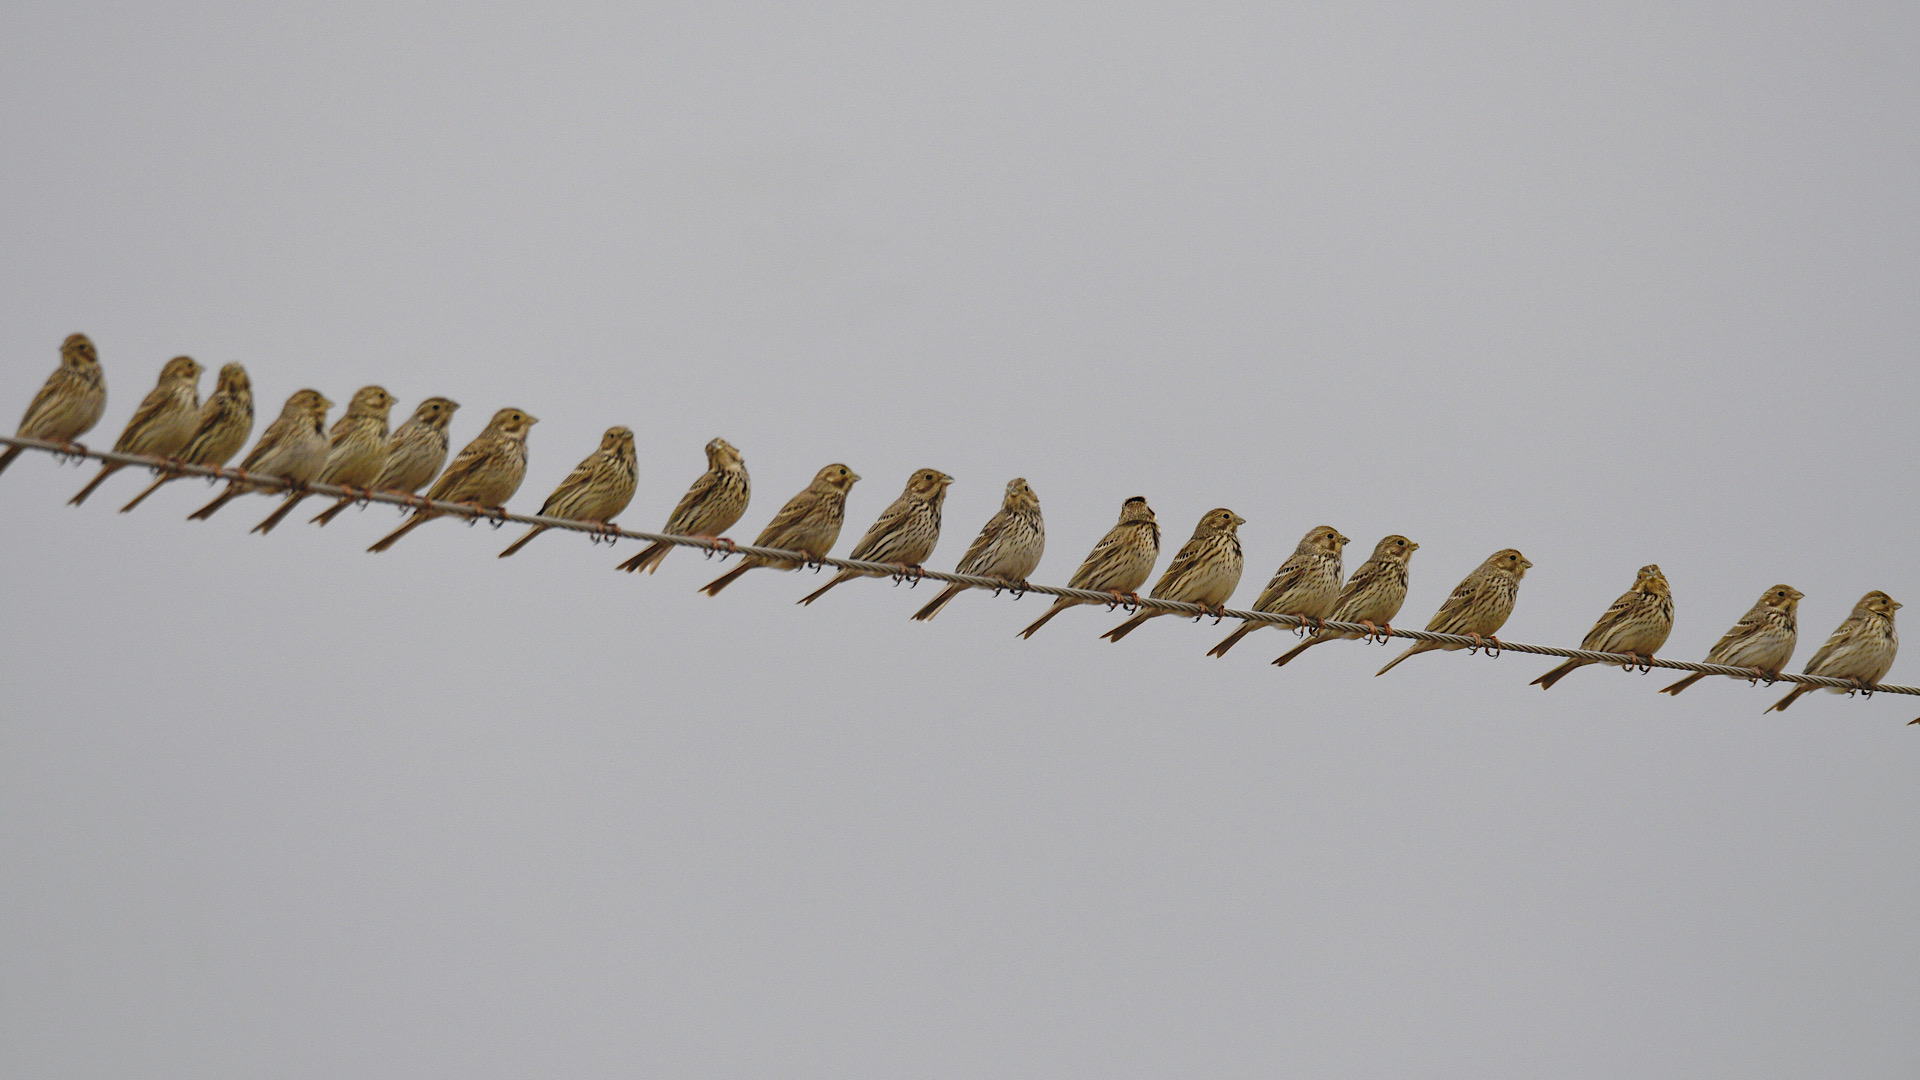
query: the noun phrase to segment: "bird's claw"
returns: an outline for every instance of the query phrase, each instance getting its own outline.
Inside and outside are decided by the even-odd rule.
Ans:
[[[1012,583],[1008,586],[1012,599],[1017,600],[1021,599],[1030,590],[1030,583],[1023,579]]]

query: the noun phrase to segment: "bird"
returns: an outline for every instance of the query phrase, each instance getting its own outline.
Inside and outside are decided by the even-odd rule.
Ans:
[[[250,381],[244,368],[238,363],[227,363],[218,372],[215,390],[200,407],[193,432],[173,458],[182,464],[216,468],[222,466],[244,446],[253,426],[253,402]],[[180,477],[183,473],[166,469],[145,489],[121,509],[121,513],[129,512],[161,486]]]
[[[386,457],[389,415],[394,399],[382,386],[370,385],[356,391],[343,415],[328,432],[328,448],[324,462],[312,480],[316,482],[350,488],[366,488],[381,469]],[[279,508],[251,530],[264,535],[272,531],[308,495],[306,491],[295,490],[288,493]]]
[[[155,388],[146,395],[114,445],[115,452],[171,459],[184,446],[197,424],[200,406],[198,381],[204,368],[190,357],[178,356],[168,361],[162,368]],[[112,462],[103,462],[99,472],[68,504],[79,506],[110,476],[125,466]]]
[[[716,437],[705,446],[709,469],[699,477],[675,507],[662,531],[666,534],[720,539],[728,528],[736,524],[748,505],[750,490],[748,474],[739,451],[724,439]],[[630,572],[642,570],[652,574],[675,545],[656,541],[616,568]]]
[[[325,424],[326,414],[333,404],[316,390],[302,389],[290,396],[278,418],[270,424],[238,469],[245,476],[287,480],[290,485],[299,485],[311,480],[325,463],[328,446]],[[206,520],[230,501],[246,493],[267,490],[272,486],[247,479],[233,479],[223,493],[189,516],[189,520]]]
[[[861,478],[845,465],[836,463],[820,469],[807,488],[788,500],[756,538],[754,546],[801,552],[810,560],[822,558],[831,550],[842,528],[846,500],[852,486]],[[713,597],[747,571],[762,566],[790,569],[800,566],[800,561],[773,559],[747,555],[739,565],[698,590]]]
[[[1805,595],[1789,585],[1777,584],[1768,588],[1760,598],[1710,650],[1704,663],[1747,668],[1757,677],[1773,681],[1791,659],[1797,640],[1797,603]],[[1659,691],[1676,696],[1690,686],[1706,677],[1708,673],[1695,672]]]
[[[1138,602],[1137,590],[1149,578],[1159,550],[1160,534],[1156,519],[1145,498],[1136,496],[1124,500],[1118,521],[1096,545],[1068,582],[1070,588],[1109,592],[1117,603]],[[1027,639],[1060,612],[1091,601],[1060,596],[1043,615],[1019,634]]]
[[[445,463],[449,450],[448,427],[458,404],[444,397],[430,397],[417,406],[412,416],[387,438],[382,463],[376,475],[368,485],[369,489],[412,495],[435,477]],[[324,526],[355,500],[343,497],[309,522]]]
[[[542,505],[538,515],[593,523],[609,529],[612,521],[632,501],[637,481],[637,465],[633,431],[624,426],[614,426],[606,430],[597,449],[577,465]],[[551,526],[536,524],[498,556],[502,558],[512,555]]]
[[[93,428],[103,414],[106,400],[106,387],[96,348],[86,335],[75,332],[62,342],[60,363],[32,400],[16,431],[16,437],[63,443],[70,448],[79,447],[75,440]],[[1,473],[24,451],[22,447],[8,447],[0,456]]]
[[[1871,690],[1892,666],[1898,649],[1898,637],[1894,622],[1895,612],[1903,606],[1884,592],[1875,589],[1864,595],[1843,622],[1806,664],[1803,674],[1848,680],[1859,690]],[[1799,684],[1766,711],[1785,711],[1798,698],[1818,688],[1807,684]],[[1832,693],[1850,692],[1842,688],[1826,687]]]
[[[1668,583],[1658,565],[1649,564],[1638,571],[1634,585],[1610,605],[1583,639],[1580,648],[1586,650],[1627,655],[1639,660],[1651,659],[1668,638],[1673,624],[1673,597]],[[1548,690],[1559,680],[1578,668],[1596,662],[1582,659],[1569,659],[1530,683]]]
[[[1520,581],[1531,564],[1517,549],[1502,549],[1488,558],[1456,587],[1427,625],[1426,631],[1467,636],[1477,641],[1483,637],[1496,647],[1499,641],[1494,636],[1509,617],[1514,606]],[[1412,655],[1433,650],[1455,651],[1467,647],[1460,644],[1419,641],[1375,673],[1381,676]]]
[[[1039,500],[1024,478],[1015,478],[1007,484],[1001,508],[986,524],[960,560],[955,573],[994,578],[1021,588],[1041,560],[1046,542]],[[910,618],[919,621],[932,620],[947,603],[969,586],[953,583]]]
[[[1236,529],[1245,520],[1227,508],[1215,508],[1202,517],[1193,535],[1177,554],[1150,593],[1151,598],[1192,603],[1218,612],[1236,589],[1243,570],[1243,553]],[[1116,643],[1148,620],[1168,612],[1158,609],[1140,612],[1101,637]]]
[[[1264,613],[1294,615],[1308,620],[1323,621],[1330,615],[1341,591],[1342,552],[1349,539],[1330,526],[1322,525],[1309,531],[1278,569],[1254,604],[1253,610]],[[1208,652],[1209,656],[1222,657],[1239,641],[1249,634],[1272,624],[1248,619]]]
[[[879,517],[849,554],[848,559],[898,564],[915,569],[931,554],[937,542],[941,525],[941,510],[951,477],[935,469],[919,469],[911,475],[903,492]],[[841,583],[863,576],[883,576],[874,572],[842,569],[823,586],[797,602],[803,605],[810,604]]]
[[[538,419],[518,408],[508,407],[496,412],[485,429],[466,446],[428,491],[427,498],[437,502],[466,503],[483,512],[499,511],[520,487],[526,471],[528,433]],[[383,552],[416,527],[446,512],[425,506],[416,509],[402,525],[367,549],[371,552]]]
[[[1409,559],[1420,546],[1400,534],[1386,536],[1376,544],[1372,556],[1355,571],[1341,591],[1328,618],[1333,621],[1365,625],[1377,632],[1391,633],[1391,621],[1399,612],[1407,593]],[[1357,639],[1363,635],[1350,631],[1336,631],[1322,628],[1271,663],[1276,666],[1283,666],[1309,648],[1328,640]]]

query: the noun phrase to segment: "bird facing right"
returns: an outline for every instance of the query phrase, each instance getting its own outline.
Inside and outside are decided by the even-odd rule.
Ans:
[[[849,559],[891,563],[917,568],[931,555],[940,534],[942,508],[951,477],[936,469],[919,469],[911,475],[901,495],[885,510],[848,555]],[[842,569],[823,586],[797,602],[803,605],[810,604],[838,585],[855,578],[876,576],[873,572]]]
[[[106,391],[103,374],[94,345],[86,335],[75,333],[66,338],[61,347],[61,362],[32,400],[16,432],[16,436],[73,445],[77,438],[93,428],[104,412]],[[0,456],[1,473],[24,451],[18,447],[8,447]]]
[[[1773,679],[1783,670],[1793,654],[1797,640],[1797,604],[1804,594],[1790,586],[1778,583],[1765,591],[1760,598],[1712,648],[1704,663],[1747,668],[1758,678]],[[1661,692],[1676,696],[1690,686],[1707,677],[1707,673],[1695,672],[1664,688]]]
[[[428,500],[465,503],[484,511],[499,510],[513,496],[524,479],[528,455],[527,442],[530,429],[538,419],[519,409],[510,407],[498,410],[484,430],[469,443],[427,492]],[[404,524],[367,549],[371,552],[384,552],[413,529],[445,512],[423,506],[412,513]]]
[[[592,523],[605,527],[631,502],[637,482],[637,465],[633,431],[624,426],[614,426],[606,430],[598,447],[572,471],[542,505],[538,515]],[[498,556],[503,558],[513,554],[550,527],[537,524]]]
[[[1650,659],[1665,643],[1672,629],[1674,613],[1671,590],[1659,566],[1650,564],[1641,568],[1632,587],[1610,605],[1582,641],[1581,649]],[[1532,682],[1547,690],[1572,671],[1596,661],[1571,658]]]
[[[203,368],[188,356],[177,356],[163,366],[156,385],[145,397],[115,444],[114,451],[122,453],[171,459],[184,445],[196,426],[200,407],[198,382]],[[70,500],[70,505],[81,505],[109,476],[125,466],[111,462],[103,462],[99,474]]]
[[[800,552],[813,559],[824,557],[836,542],[842,527],[846,500],[852,486],[861,478],[844,465],[835,463],[819,470],[807,488],[788,500],[756,538],[753,545]],[[749,570],[764,566],[793,569],[801,565],[798,561],[769,559],[748,554],[736,567],[698,590],[713,597]]]
[[[1399,614],[1407,593],[1409,560],[1419,546],[1400,534],[1386,536],[1377,543],[1372,555],[1349,579],[1335,603],[1330,620],[1391,630],[1390,621]],[[1307,649],[1326,641],[1340,639],[1353,640],[1363,636],[1354,632],[1321,629],[1271,663],[1282,667]]]
[[[1001,509],[988,521],[958,564],[955,573],[993,578],[1022,586],[1038,564],[1044,551],[1045,537],[1039,501],[1024,478],[1015,478],[1007,484]],[[912,616],[913,620],[926,621],[935,617],[943,607],[968,586],[950,583],[939,595]]]
[[[1847,680],[1855,684],[1857,689],[1871,689],[1891,668],[1898,650],[1898,638],[1893,615],[1902,606],[1883,591],[1874,590],[1864,595],[1849,615],[1804,667],[1804,674]],[[1799,684],[1767,711],[1784,711],[1799,697],[1819,687]],[[1843,688],[1826,687],[1832,693],[1847,693]]]
[[[405,423],[386,439],[383,458],[376,475],[366,486],[374,490],[412,495],[435,477],[445,463],[449,449],[448,429],[453,415],[460,406],[449,399],[435,396],[424,400]],[[343,497],[309,522],[324,526],[352,504],[353,498]]]
[[[302,388],[289,397],[280,416],[271,423],[244,460],[240,471],[251,476],[285,480],[302,485],[312,478],[324,464],[328,446],[325,428],[325,416],[332,403],[316,390]],[[246,493],[267,490],[267,486],[252,480],[233,479],[223,493],[189,516],[189,520],[206,520],[234,498]]]
[[[1497,646],[1495,635],[1511,614],[1517,598],[1517,588],[1527,569],[1533,565],[1517,550],[1509,548],[1495,553],[1462,580],[1427,625],[1426,631],[1466,636],[1475,639],[1486,638]],[[1432,650],[1455,651],[1468,646],[1462,644],[1419,641],[1375,673],[1382,675],[1410,656]]]
[[[1183,546],[1150,593],[1151,598],[1193,603],[1214,611],[1221,609],[1237,587],[1243,568],[1243,553],[1236,529],[1245,520],[1227,508],[1216,508],[1203,516],[1190,540]],[[1116,643],[1150,619],[1169,612],[1156,609],[1139,612],[1101,637]]]
[[[250,381],[244,368],[238,363],[227,363],[218,372],[215,391],[201,407],[193,432],[174,457],[183,464],[210,467],[221,467],[244,446],[253,426],[253,402]],[[184,474],[166,469],[150,485],[121,509],[121,513],[129,512],[161,486]]]
[[[1266,613],[1293,615],[1309,620],[1323,620],[1330,615],[1341,591],[1342,551],[1349,539],[1330,526],[1319,526],[1309,531],[1298,544],[1294,553],[1284,561],[1254,604],[1253,610]],[[1239,641],[1250,633],[1273,624],[1248,620],[1208,652],[1209,656],[1222,657]]]
[[[709,469],[698,478],[675,507],[662,531],[668,535],[695,536],[718,539],[739,520],[748,504],[750,495],[749,477],[741,453],[724,439],[716,437],[705,446]],[[616,568],[623,571],[653,573],[675,545],[657,541]]]
[[[1159,550],[1160,534],[1154,514],[1143,497],[1135,496],[1124,500],[1118,521],[1097,544],[1069,580],[1068,587],[1111,593],[1116,604],[1138,599],[1136,591],[1149,578]],[[1020,633],[1021,638],[1028,638],[1063,610],[1093,601],[1060,596],[1044,614]]]

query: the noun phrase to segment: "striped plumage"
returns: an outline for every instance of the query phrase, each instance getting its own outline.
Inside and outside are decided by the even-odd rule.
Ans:
[[[1115,602],[1137,599],[1136,591],[1149,578],[1159,550],[1160,534],[1155,517],[1143,496],[1133,496],[1124,501],[1118,521],[1096,545],[1068,582],[1068,587],[1113,593]],[[1060,612],[1090,601],[1064,597],[1055,600],[1044,614],[1021,632],[1020,637],[1028,638]]]
[[[1243,554],[1236,528],[1245,521],[1229,509],[1217,508],[1204,515],[1190,540],[1183,546],[1150,593],[1151,598],[1194,603],[1213,610],[1222,608],[1237,587],[1243,568]],[[1150,619],[1169,612],[1149,610],[1140,612],[1101,636],[1116,643]]]
[[[675,507],[662,531],[667,534],[719,538],[740,519],[749,502],[750,486],[748,474],[739,451],[722,438],[715,438],[705,446],[709,469],[699,477]],[[664,543],[653,543],[616,568],[630,572],[642,570],[652,574],[675,545]]]
[[[163,366],[155,387],[146,395],[113,447],[117,452],[170,459],[183,447],[197,425],[200,406],[198,381],[203,368],[188,356],[177,356]],[[70,505],[80,505],[110,476],[125,466],[103,461],[99,474],[70,500]]]
[[[1001,508],[983,528],[958,564],[956,573],[994,578],[1016,584],[1023,584],[1039,563],[1044,551],[1044,528],[1039,501],[1024,478],[1016,478],[1008,483]],[[915,621],[930,620],[968,585],[949,584],[940,594],[912,616]]]
[[[903,492],[880,516],[850,553],[848,558],[917,567],[930,556],[937,543],[941,526],[941,512],[947,488],[953,480],[950,476],[934,469],[921,469],[912,474]],[[798,601],[802,605],[810,604],[841,583],[863,576],[879,576],[867,571],[841,570],[823,586]]]
[[[1797,644],[1797,604],[1804,594],[1788,585],[1776,584],[1764,592],[1760,598],[1712,648],[1703,662],[1750,669],[1758,677],[1771,679],[1785,669]],[[1707,676],[1697,671],[1664,688],[1661,692],[1676,695]]]
[[[244,446],[253,426],[253,403],[250,381],[244,368],[239,363],[227,363],[220,369],[214,392],[201,407],[193,432],[174,457],[183,464],[212,467],[222,466]],[[145,489],[120,510],[128,513],[161,486],[183,475],[169,470],[163,472]]]
[[[1890,670],[1898,650],[1898,637],[1893,614],[1902,606],[1883,591],[1874,590],[1864,595],[1849,615],[1804,667],[1804,673],[1852,681],[1863,689],[1870,689]],[[1795,700],[1818,687],[1800,684],[1766,711],[1785,711]],[[1830,692],[1845,693],[1840,688],[1827,687]]]
[[[1513,610],[1520,581],[1531,564],[1516,549],[1503,549],[1488,558],[1459,584],[1426,626],[1427,631],[1490,639],[1503,625]],[[1384,666],[1376,675],[1382,675],[1412,655],[1434,650],[1453,651],[1467,647],[1461,644],[1419,641]]]
[[[386,458],[389,413],[394,399],[383,387],[371,385],[356,391],[343,415],[328,432],[328,450],[323,464],[313,481],[352,488],[365,488],[379,472]],[[303,490],[288,493],[279,507],[251,531],[263,534],[271,532],[309,494]]]
[[[317,391],[303,388],[289,397],[280,416],[271,423],[240,466],[241,471],[256,477],[284,479],[298,484],[311,480],[325,463],[328,446],[325,424],[326,414],[332,403]],[[189,516],[189,520],[206,520],[233,499],[248,493],[267,490],[267,486],[250,480],[232,479],[223,493]]]
[[[449,449],[448,426],[460,405],[444,397],[431,397],[422,402],[407,421],[387,438],[382,462],[377,473],[367,485],[374,490],[413,494],[436,476],[445,463]],[[354,500],[344,497],[310,521],[323,526],[341,513]]]
[[[86,335],[75,333],[66,338],[61,347],[61,362],[31,401],[16,431],[16,436],[70,444],[93,428],[103,414],[106,401],[106,387],[96,348]],[[0,473],[4,471],[23,450],[9,446],[0,456]]]
[[[847,496],[852,486],[861,478],[843,464],[832,464],[820,470],[808,487],[787,501],[756,539],[753,545],[802,552],[814,558],[824,557],[836,542],[842,527]],[[764,559],[749,554],[739,565],[701,588],[706,595],[714,596],[750,569],[765,566],[787,569],[796,568],[801,563],[790,560]]]
[[[1378,541],[1371,557],[1353,573],[1340,593],[1328,618],[1333,621],[1360,624],[1390,629],[1391,620],[1398,615],[1407,594],[1410,557],[1420,546],[1401,535],[1393,534]],[[1276,666],[1283,666],[1309,648],[1329,640],[1356,639],[1362,635],[1349,631],[1317,630],[1305,640],[1272,662]]]
[[[527,443],[530,428],[538,419],[518,408],[499,409],[484,430],[461,451],[454,461],[429,490],[426,497],[435,501],[463,503],[490,510],[501,508],[515,494],[524,479],[528,456]],[[405,523],[367,549],[371,552],[384,552],[410,531],[444,512],[425,507],[415,510]]]
[[[1317,620],[1329,617],[1341,591],[1342,551],[1349,539],[1330,526],[1319,526],[1309,531],[1298,544],[1294,553],[1283,562],[1255,602],[1253,610],[1266,613],[1294,615]],[[1222,657],[1239,641],[1250,633],[1273,624],[1248,620],[1210,650],[1208,656]]]
[[[624,426],[615,426],[606,430],[598,447],[572,471],[542,505],[539,515],[607,525],[631,502],[637,482],[637,465],[633,431]],[[534,524],[522,537],[500,553],[499,557],[509,557],[550,527]]]
[[[1638,571],[1634,585],[1611,604],[1584,638],[1580,647],[1584,650],[1630,655],[1644,659],[1652,657],[1665,643],[1672,629],[1674,614],[1672,593],[1658,565],[1649,564]],[[1595,661],[1569,659],[1532,682],[1546,690],[1571,672]]]

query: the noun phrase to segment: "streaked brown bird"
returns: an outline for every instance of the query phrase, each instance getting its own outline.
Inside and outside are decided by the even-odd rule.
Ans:
[[[748,504],[750,493],[749,477],[741,454],[724,439],[714,438],[705,447],[709,469],[698,478],[676,506],[662,530],[665,534],[722,539],[726,530],[738,522]],[[656,541],[616,568],[630,572],[645,571],[652,574],[675,545]]]
[[[1380,632],[1391,632],[1391,619],[1398,615],[1407,594],[1409,560],[1420,545],[1394,533],[1378,541],[1371,557],[1354,572],[1340,593],[1328,618],[1332,621],[1359,624]],[[1353,632],[1321,629],[1272,662],[1276,666],[1283,666],[1309,648],[1326,641],[1339,639],[1354,640],[1364,636]]]
[[[1488,558],[1458,585],[1426,627],[1428,631],[1466,636],[1477,641],[1483,638],[1497,647],[1499,641],[1494,636],[1511,614],[1517,597],[1517,588],[1527,569],[1534,565],[1514,549],[1503,549]],[[1455,651],[1468,646],[1460,644],[1418,641],[1375,674],[1382,675],[1412,655],[1434,650]]]
[[[1068,587],[1112,593],[1115,603],[1138,602],[1137,590],[1149,578],[1159,550],[1160,534],[1155,517],[1144,497],[1136,496],[1124,501],[1118,521],[1097,544],[1068,582]],[[1022,631],[1020,637],[1028,638],[1060,612],[1091,601],[1066,597],[1057,598],[1041,617]]]
[[[182,464],[207,467],[221,467],[244,446],[253,426],[253,403],[250,381],[244,368],[239,363],[229,363],[220,368],[214,393],[202,405],[192,434],[174,457]],[[120,509],[121,513],[129,512],[160,487],[184,474],[164,469],[151,485]]]
[[[1256,601],[1253,610],[1266,613],[1293,615],[1320,622],[1330,616],[1341,591],[1342,552],[1349,539],[1330,526],[1319,526],[1309,531],[1298,544],[1295,552],[1284,561]],[[1209,651],[1208,656],[1222,657],[1239,641],[1251,633],[1273,624],[1248,620]]]
[[[952,477],[933,469],[921,469],[912,474],[903,492],[880,516],[849,555],[848,559],[892,563],[917,568],[933,551],[940,533],[942,504]],[[868,571],[840,570],[827,584],[797,601],[803,605],[810,604],[841,583],[860,577],[882,576]]]
[[[1627,655],[1643,660],[1652,658],[1670,635],[1674,619],[1673,600],[1669,585],[1658,565],[1649,564],[1638,571],[1634,585],[1610,605],[1582,641],[1581,649]],[[1532,682],[1547,690],[1567,674],[1596,661],[1569,659]]]
[[[1768,588],[1759,599],[1714,646],[1705,659],[1704,663],[1747,668],[1758,678],[1773,680],[1782,671],[1790,660],[1797,643],[1797,603],[1805,595],[1791,586],[1777,584]],[[1695,672],[1664,688],[1661,692],[1676,696],[1708,674]]]
[[[1001,508],[983,528],[958,564],[956,573],[994,578],[1021,588],[1038,564],[1044,552],[1045,536],[1039,501],[1024,478],[1015,478],[1007,484]],[[913,620],[929,621],[968,585],[949,584],[939,595],[912,616]]]
[[[1221,609],[1237,587],[1243,569],[1244,559],[1236,528],[1245,521],[1229,509],[1217,508],[1203,516],[1190,540],[1183,546],[1150,593],[1151,598],[1192,603],[1214,611]],[[1116,643],[1149,619],[1168,613],[1159,609],[1140,612],[1101,636]]]
[[[431,397],[422,402],[406,422],[387,438],[382,464],[377,474],[368,485],[372,490],[413,494],[438,474],[446,460],[449,448],[448,427],[458,404],[444,397]],[[344,497],[310,521],[323,526],[356,500]]]
[[[294,484],[304,484],[315,476],[326,461],[328,442],[325,427],[326,414],[333,404],[316,390],[302,389],[290,396],[278,418],[271,423],[240,466],[242,474],[265,479],[283,479]],[[189,516],[189,520],[205,520],[235,498],[248,493],[270,490],[273,486],[251,480],[233,479],[223,493]]]
[[[806,489],[787,501],[756,539],[753,546],[801,552],[811,559],[819,559],[829,553],[842,528],[846,500],[851,487],[861,478],[843,464],[832,464],[820,470]],[[762,566],[793,569],[801,565],[800,561],[769,559],[748,555],[734,568],[700,589],[705,595],[714,596],[747,571]]]
[[[637,462],[633,432],[625,426],[614,426],[606,430],[597,449],[577,465],[542,505],[539,515],[592,523],[605,527],[631,502],[637,484]],[[533,524],[526,534],[499,554],[501,558],[511,556],[551,526]]]
[[[312,479],[317,482],[351,488],[367,488],[386,460],[390,408],[395,400],[382,386],[370,385],[356,391],[343,415],[328,432],[328,448],[324,463]],[[280,506],[251,531],[263,534],[271,532],[309,493],[296,490],[288,493]]]
[[[448,469],[434,483],[427,495],[430,500],[470,504],[476,511],[497,512],[515,494],[524,479],[528,456],[528,433],[538,419],[520,409],[509,407],[496,412],[486,428],[460,452]],[[369,552],[384,552],[410,531],[446,512],[423,506],[412,513],[404,524],[368,548]]]
[[[1874,590],[1864,595],[1849,615],[1804,667],[1804,674],[1848,680],[1859,690],[1871,690],[1890,669],[1897,653],[1898,638],[1893,615],[1902,606],[1883,591]],[[1766,711],[1784,711],[1797,699],[1819,687],[1799,684]],[[1842,688],[1826,687],[1831,693],[1847,693]]]
[[[85,334],[75,333],[66,338],[61,347],[61,362],[32,400],[16,432],[16,437],[58,442],[75,448],[78,438],[93,428],[103,414],[106,401],[104,377],[95,347]],[[24,451],[18,447],[8,447],[0,456],[1,473]]]
[[[115,444],[115,452],[164,458],[171,458],[183,447],[197,425],[200,406],[198,380],[204,368],[189,357],[179,355],[163,366],[156,385],[145,397]],[[125,466],[111,462],[103,462],[99,474],[70,500],[70,505],[80,506],[106,479]]]

